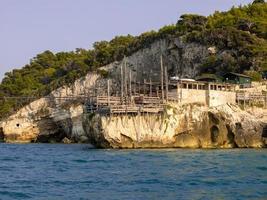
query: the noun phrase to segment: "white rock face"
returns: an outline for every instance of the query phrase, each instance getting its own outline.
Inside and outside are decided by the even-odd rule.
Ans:
[[[204,106],[195,104],[179,105],[172,104],[168,106],[163,115],[115,116],[102,116],[96,115],[91,119],[86,121],[85,126],[86,132],[89,134],[90,142],[100,147],[107,148],[214,148],[253,147],[258,148],[263,147],[267,144],[265,139],[262,137],[264,125],[251,115],[241,110],[237,106],[231,105],[226,105],[212,108],[208,108]]]
[[[79,136],[85,134],[82,131],[82,121],[81,119],[83,111],[83,106],[76,103],[68,105],[64,97],[68,97],[68,95],[82,95],[94,85],[99,76],[96,74],[88,74],[87,76],[76,81],[72,86],[59,88],[51,93],[51,98],[42,98],[33,102],[19,110],[18,112],[0,123],[1,129],[4,135],[4,140],[7,142],[36,142],[34,141],[49,142],[49,137],[54,137],[54,141],[59,141],[63,136],[67,135],[75,140]],[[53,97],[60,97],[64,99],[57,99]]]

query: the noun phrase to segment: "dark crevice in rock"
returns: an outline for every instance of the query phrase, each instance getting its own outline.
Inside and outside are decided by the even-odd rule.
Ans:
[[[235,141],[235,136],[230,126],[228,125],[226,125],[227,131],[227,138],[229,142],[229,143],[233,145],[233,148],[236,148],[237,146],[236,142]]]
[[[59,143],[66,137],[67,139],[67,136],[65,132],[63,131],[59,131],[53,134],[41,135],[40,134],[37,138],[36,142],[39,143]]]
[[[211,134],[211,140],[213,143],[217,143],[218,141],[219,134],[219,130],[217,126],[213,125],[215,126],[212,126],[210,130]]]
[[[242,127],[241,123],[237,123],[235,124],[236,126],[237,131],[238,129],[242,129]]]
[[[0,127],[0,142],[3,142],[4,140],[4,132],[2,127]]]
[[[64,126],[64,124],[62,124],[59,122],[55,122],[49,118],[45,119],[43,119],[37,122],[37,126],[40,127],[40,134],[39,134],[34,142],[39,143],[61,143],[64,137],[70,139],[69,135],[67,134],[69,130],[66,130]]]
[[[218,125],[220,121],[217,116],[213,113],[212,112],[208,112],[209,120],[210,118],[211,122],[217,125]]]
[[[266,124],[263,128],[262,135],[263,138],[267,138],[267,126]]]

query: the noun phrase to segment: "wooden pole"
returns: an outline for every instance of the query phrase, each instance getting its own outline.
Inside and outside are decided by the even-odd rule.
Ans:
[[[108,78],[107,82],[108,92],[107,90],[108,96],[108,106],[110,106],[110,80]]]
[[[139,81],[138,76],[140,72],[139,69],[139,65],[136,59],[136,69],[135,82],[135,95],[137,95],[137,90],[139,93],[138,87],[137,89],[138,85],[138,81],[137,83],[138,79]]]
[[[127,77],[127,73],[126,64],[126,60],[125,58],[124,65],[124,79],[125,93],[126,98],[128,96],[127,85],[127,80],[128,82]]]
[[[136,86],[137,82],[136,77],[135,75],[134,84],[134,95],[136,95]]]
[[[166,94],[166,102],[168,102],[168,77],[167,66],[165,66],[165,80]]]
[[[150,77],[150,97],[152,97],[152,82]]]
[[[266,109],[267,101],[267,93],[265,93],[264,106],[265,110]]]
[[[96,84],[94,84],[93,87],[93,96],[96,97]]]
[[[164,102],[164,76],[163,63],[163,59],[162,54],[160,58],[161,68],[161,87],[162,99]]]
[[[98,88],[96,86],[96,105],[98,111]]]
[[[138,90],[140,96],[141,90],[140,80],[138,83]]]
[[[132,83],[131,70],[129,70],[129,95],[131,99],[132,93]]]
[[[123,90],[124,92],[123,84],[124,86],[123,79],[123,68],[121,64],[121,98],[123,98],[124,94]]]
[[[179,94],[179,81],[177,81],[177,101],[179,102],[180,99]]]
[[[145,97],[146,91],[146,79],[144,79],[143,89],[143,93]]]

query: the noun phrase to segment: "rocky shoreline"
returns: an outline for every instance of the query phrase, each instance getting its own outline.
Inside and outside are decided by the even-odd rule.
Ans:
[[[95,114],[84,114],[82,105],[71,106],[57,115],[52,112],[36,118],[31,122],[24,123],[22,127],[17,127],[15,121],[21,120],[17,116],[1,123],[1,134],[5,142],[10,143],[25,143],[36,142],[53,143],[57,142],[70,143],[89,143],[98,148],[200,148],[267,148],[267,124],[263,121],[247,112],[240,109],[238,106],[229,104],[221,106],[210,108],[200,104],[186,104],[182,105],[174,104],[169,104],[161,115],[146,114],[142,115],[112,115],[106,116]],[[15,128],[10,127],[15,125]]]
[[[90,142],[98,147],[105,148],[265,148],[267,144],[267,138],[264,138],[266,124],[260,121],[251,115],[234,105],[226,105],[213,108],[208,108],[204,106],[195,104],[191,104],[180,106],[173,104],[168,106],[165,111],[161,116],[150,115],[138,116],[102,116],[96,115],[89,121],[85,121],[85,129],[89,136]]]

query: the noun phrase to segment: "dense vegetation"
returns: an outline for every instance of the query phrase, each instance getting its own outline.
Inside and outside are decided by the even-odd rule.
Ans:
[[[196,15],[182,15],[176,25],[165,26],[158,31],[152,31],[144,33],[136,37],[130,35],[124,36],[118,36],[110,41],[102,41],[94,43],[93,48],[89,50],[81,49],[77,49],[72,52],[60,52],[55,54],[49,51],[39,54],[31,60],[29,64],[20,69],[16,69],[11,72],[6,73],[4,78],[0,86],[0,96],[35,96],[36,98],[46,95],[53,90],[63,85],[72,83],[75,80],[83,76],[90,71],[96,71],[99,67],[117,60],[121,60],[125,56],[129,55],[149,45],[159,39],[169,37],[180,37],[187,42],[195,42],[207,45],[214,45],[222,54],[217,53],[207,58],[203,64],[202,68],[202,72],[221,74],[227,71],[245,72],[260,80],[259,72],[267,69],[267,4],[262,0],[256,0],[251,4],[246,6],[234,7],[229,12],[216,12],[212,15],[207,17]],[[18,103],[13,100],[0,100],[0,118],[11,113],[27,103],[28,101]]]

